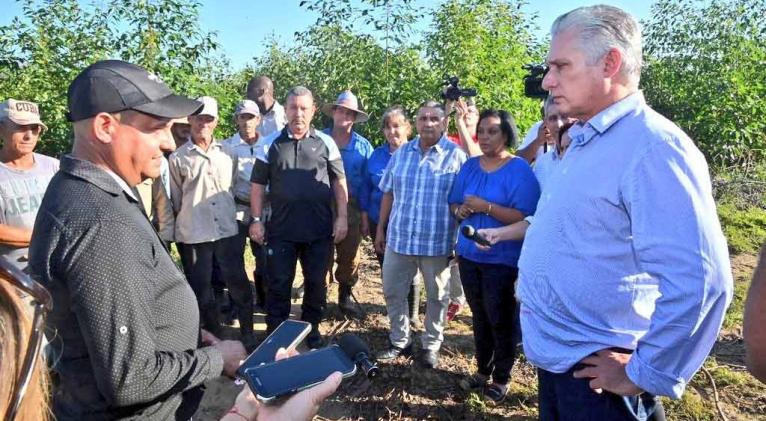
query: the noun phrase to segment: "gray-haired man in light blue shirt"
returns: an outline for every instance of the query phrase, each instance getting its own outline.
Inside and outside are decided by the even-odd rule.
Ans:
[[[550,69],[543,82],[561,112],[580,121],[569,131],[572,141],[566,156],[551,174],[526,237],[519,263],[519,296],[525,355],[539,370],[540,419],[547,420],[588,419],[656,419],[659,413],[655,394],[678,398],[713,346],[732,295],[732,278],[726,243],[718,220],[705,158],[679,127],[648,107],[638,87],[641,64],[641,33],[635,19],[623,11],[609,5],[578,8],[560,17],[553,23],[551,45],[547,61]]]

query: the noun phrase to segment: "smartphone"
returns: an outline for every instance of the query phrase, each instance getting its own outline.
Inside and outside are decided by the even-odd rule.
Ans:
[[[312,329],[311,324],[307,322],[288,319],[281,323],[247,358],[241,365],[237,371],[239,377],[244,379],[244,370],[256,366],[267,363],[274,362],[276,354],[279,348],[284,348],[289,351],[299,345]]]
[[[334,345],[316,350],[274,362],[248,368],[244,370],[244,378],[257,398],[263,402],[267,402],[311,387],[325,380],[331,373],[338,371],[342,373],[344,378],[354,375],[356,371],[356,364],[342,351],[338,345]]]

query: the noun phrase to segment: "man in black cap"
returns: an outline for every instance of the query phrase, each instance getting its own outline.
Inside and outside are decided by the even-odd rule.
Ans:
[[[169,129],[174,119],[198,112],[202,103],[173,94],[157,76],[127,62],[102,60],[83,70],[68,89],[69,118],[75,127],[73,151],[62,158],[60,171],[54,176],[40,206],[30,250],[30,269],[53,296],[54,308],[48,320],[53,354],[59,356],[54,367],[60,377],[53,394],[53,413],[58,420],[107,419],[189,419],[200,403],[203,382],[224,374],[232,376],[246,352],[239,341],[222,341],[199,330],[199,317],[195,297],[182,272],[177,268],[142,210],[133,188],[144,179],[158,177],[164,150],[170,149],[173,141]],[[198,348],[203,339],[209,346]]]

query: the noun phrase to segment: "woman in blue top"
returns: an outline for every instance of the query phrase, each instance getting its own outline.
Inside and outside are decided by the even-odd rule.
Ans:
[[[479,249],[474,242],[460,234],[456,246],[460,273],[466,297],[473,314],[473,324],[478,372],[462,380],[459,385],[466,390],[482,389],[488,404],[500,403],[506,396],[510,374],[515,359],[514,332],[516,328],[515,313],[514,283],[518,273],[517,264],[522,244],[521,240],[499,243],[488,249]],[[476,229],[500,227],[514,223],[535,212],[540,193],[539,186],[533,172],[525,160],[509,153],[507,148],[517,143],[518,135],[514,120],[507,111],[487,110],[481,113],[477,131],[479,145],[484,155],[469,159],[462,167],[455,180],[449,199],[451,210],[462,226],[470,225]]]
[[[402,145],[406,143],[412,132],[412,127],[402,107],[398,106],[392,106],[385,111],[382,116],[382,129],[386,142],[382,145],[376,148],[368,159],[367,164],[366,180],[368,185],[366,189],[369,193],[367,212],[369,223],[370,233],[364,232],[364,236],[371,235],[374,244],[383,192],[379,189],[379,184],[385,169],[394,152]],[[420,292],[420,283],[417,277],[412,285],[409,295],[410,313],[411,324],[418,329],[421,325],[418,316],[418,312]],[[376,250],[376,256],[382,269],[383,255]]]

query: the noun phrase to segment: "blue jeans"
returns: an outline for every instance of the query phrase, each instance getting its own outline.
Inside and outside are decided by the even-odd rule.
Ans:
[[[653,395],[646,393],[637,396],[625,397],[607,392],[599,394],[593,391],[589,385],[589,379],[579,379],[573,377],[573,372],[585,367],[578,364],[565,373],[554,373],[538,368],[539,420],[544,421],[657,421],[664,420],[664,412],[658,399]]]

